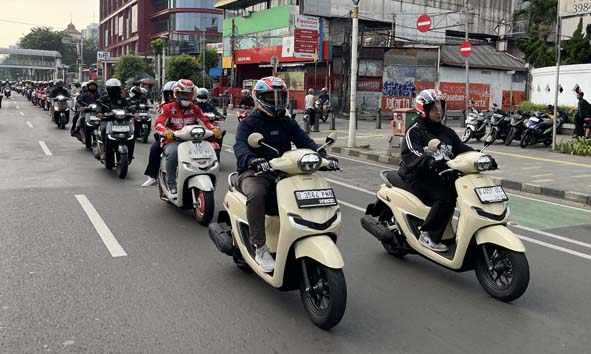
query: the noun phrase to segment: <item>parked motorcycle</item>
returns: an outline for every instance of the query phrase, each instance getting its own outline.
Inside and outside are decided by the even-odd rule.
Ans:
[[[326,122],[328,118],[331,111],[330,101],[328,100],[323,103],[318,99],[315,102],[315,108],[318,113],[318,115],[322,122]]]
[[[148,143],[149,135],[151,131],[152,123],[152,119],[149,113],[149,109],[153,108],[145,104],[141,103],[136,105],[137,110],[138,114],[136,115],[134,120],[135,126],[135,135],[136,139],[141,139],[143,143]]]
[[[114,109],[105,114],[103,118],[106,124],[106,135],[98,134],[98,148],[95,154],[95,158],[99,159],[104,165],[109,170],[116,166],[118,178],[124,179],[127,175],[129,165],[133,159],[134,145],[134,132],[133,115],[121,109]],[[104,156],[101,156],[100,150],[104,151]]]
[[[480,284],[489,295],[501,301],[511,301],[517,299],[526,291],[529,281],[529,267],[525,254],[525,248],[520,239],[506,227],[509,218],[508,199],[502,187],[495,184],[491,178],[480,173],[497,168],[491,157],[480,152],[472,151],[457,156],[452,160],[447,162],[449,169],[439,174],[452,173],[459,176],[455,182],[458,198],[459,218],[456,231],[450,219],[442,241],[448,248],[448,252],[438,253],[419,244],[420,227],[431,209],[412,193],[409,184],[400,177],[396,171],[385,171],[380,174],[384,183],[377,193],[377,201],[367,206],[366,215],[361,220],[362,227],[379,240],[389,254],[401,258],[408,254],[419,254],[435,263],[455,271],[465,271],[474,269]],[[440,144],[440,140],[434,139],[428,143],[430,151],[437,151]]]
[[[552,145],[553,131],[553,119],[547,114],[541,114],[537,112],[527,120],[525,124],[526,127],[520,141],[520,145],[522,148],[542,142],[546,146]],[[563,119],[559,114],[556,123],[556,130],[558,131],[561,127],[563,123]]]
[[[64,129],[67,124],[68,124],[69,120],[70,109],[68,103],[68,99],[62,95],[58,95],[53,101],[53,105],[50,112],[52,120],[59,128]]]
[[[511,116],[510,127],[509,131],[504,141],[505,145],[509,146],[515,140],[521,140],[522,133],[525,129],[525,121],[530,118],[530,113],[523,113],[518,111]]]
[[[490,141],[490,144],[492,144],[498,139],[504,140],[508,134],[511,126],[511,119],[505,112],[498,108],[498,104],[494,103],[493,104],[492,114],[489,119],[489,130],[485,139],[486,141]]]
[[[461,137],[461,141],[464,143],[468,142],[472,138],[479,140],[484,136],[486,132],[486,128],[489,117],[484,115],[482,112],[475,109],[471,109],[466,118],[466,128],[464,132]]]
[[[214,214],[215,206],[214,195],[219,169],[219,164],[212,144],[205,139],[212,137],[214,133],[199,125],[190,125],[174,132],[175,139],[182,142],[178,145],[178,162],[176,178],[177,186],[177,194],[172,194],[167,186],[166,163],[166,157],[162,155],[158,179],[159,193],[162,200],[184,209],[194,209],[195,218],[201,224],[205,226],[209,224]]]
[[[346,307],[347,290],[343,269],[343,259],[336,244],[341,228],[341,212],[333,190],[325,179],[315,173],[320,170],[334,170],[333,165],[313,150],[303,149],[295,149],[287,152],[269,162],[272,168],[271,174],[279,180],[277,184],[277,202],[279,215],[266,217],[266,243],[271,253],[275,255],[275,267],[273,273],[265,273],[255,260],[255,250],[250,241],[249,227],[246,215],[246,197],[237,189],[237,173],[229,174],[229,190],[226,194],[223,204],[226,210],[219,213],[218,222],[209,225],[209,236],[219,250],[226,255],[231,256],[238,267],[246,271],[252,270],[267,283],[275,288],[285,291],[299,289],[302,302],[308,315],[314,324],[323,329],[329,329],[340,322]],[[255,149],[264,146],[277,152],[275,148],[264,143],[262,134],[254,133],[248,137],[248,144]],[[333,143],[337,136],[332,133],[323,147]]]

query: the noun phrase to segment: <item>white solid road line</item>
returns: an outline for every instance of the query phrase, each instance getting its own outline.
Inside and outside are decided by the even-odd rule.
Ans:
[[[591,175],[587,174],[588,175],[582,175],[570,176],[573,178],[587,178],[591,177]]]
[[[362,212],[365,213],[366,209],[360,207],[343,201],[342,200],[338,200],[338,203],[344,205],[348,207]]]
[[[535,178],[546,177],[550,176],[554,176],[554,174],[542,174],[538,175],[533,175],[529,177]]]
[[[26,123],[29,128],[34,128],[31,122],[29,121],[26,122]]]
[[[98,213],[94,207],[85,195],[74,195],[86,213],[91,222],[95,228],[101,239],[113,257],[118,257],[127,256],[127,253],[123,249],[106,224]]]
[[[41,147],[46,156],[53,156],[53,155],[49,149],[44,141],[39,141],[39,144]]]
[[[591,213],[591,210],[581,208],[563,204],[561,204],[540,199],[538,199],[521,195],[517,194],[510,193],[506,193],[507,195],[514,196],[520,198],[528,199],[533,201],[540,202],[553,205],[572,209],[586,212]]]
[[[582,247],[591,248],[591,244],[576,240],[557,235],[550,233],[534,229],[520,225],[516,224],[511,226],[534,233],[559,240],[570,243],[575,244]]]
[[[20,108],[17,104],[16,109],[19,110],[20,110]]]
[[[586,259],[591,260],[591,255],[571,250],[563,247],[557,246],[553,244],[548,243],[520,235],[517,235],[520,239],[536,244],[553,249],[566,253]]]
[[[363,188],[359,187],[343,182],[338,181],[333,179],[327,178],[324,179],[328,181],[328,182],[343,186],[348,188],[356,190],[370,195],[375,196],[377,192],[373,192]]]
[[[527,170],[540,169],[543,167],[541,166],[533,166],[529,167],[525,167],[521,168],[523,170]]]
[[[25,114],[23,112],[19,112],[21,116],[24,116]]]
[[[530,182],[534,183],[538,183],[551,182],[554,180],[552,179],[543,179],[539,180],[533,180]]]

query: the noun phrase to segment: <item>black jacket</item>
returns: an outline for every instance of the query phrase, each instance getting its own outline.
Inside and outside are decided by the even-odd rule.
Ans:
[[[97,101],[97,113],[107,113],[114,109],[122,109],[129,110],[129,103],[126,99],[122,97],[118,97],[117,99],[113,100],[111,98],[108,94],[103,94]]]
[[[58,95],[62,95],[66,97],[70,97],[70,95],[66,89],[64,88],[54,87],[56,88],[53,88],[50,94],[51,99],[52,98],[56,98]]]
[[[402,160],[398,172],[403,179],[409,182],[416,178],[426,177],[432,173],[429,169],[430,160],[442,158],[448,160],[452,159],[457,155],[474,149],[462,143],[453,129],[441,124],[435,124],[420,118],[419,120],[408,129],[401,145],[401,156]],[[433,152],[428,149],[428,142],[433,139],[439,139],[442,143],[438,151]]]
[[[260,157],[270,160],[278,156],[274,151],[264,146],[257,149],[252,149],[248,144],[248,136],[252,133],[258,132],[263,135],[265,143],[276,148],[282,154],[290,150],[292,141],[299,148],[306,148],[316,151],[319,147],[301,128],[295,120],[287,117],[280,119],[273,119],[268,117],[263,113],[257,109],[237,126],[236,140],[233,148],[237,161],[237,169],[239,173],[247,171],[249,160]],[[321,155],[326,155],[325,150],[320,150]]]
[[[239,104],[239,106],[244,106],[253,107],[256,105],[252,96],[244,96],[241,100]]]
[[[202,111],[204,113],[213,113],[218,116],[221,115],[214,105],[208,102],[202,103],[204,102],[199,102],[197,103],[196,103]]]

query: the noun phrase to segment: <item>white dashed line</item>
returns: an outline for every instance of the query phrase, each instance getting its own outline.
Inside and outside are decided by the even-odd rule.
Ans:
[[[32,129],[33,128],[34,128],[31,122],[29,121],[26,122],[26,123],[28,127]]]
[[[551,182],[554,180],[552,179],[543,179],[539,180],[533,180],[530,182],[534,183],[538,183]]]
[[[540,169],[543,167],[541,166],[531,166],[529,167],[523,167],[522,170],[527,170]]]
[[[24,116],[25,114],[23,112],[19,112],[21,116]]]
[[[543,177],[553,176],[553,174],[542,174],[538,175],[533,175],[530,177],[534,178],[538,178]]]
[[[53,155],[49,149],[44,141],[39,141],[39,145],[40,145],[42,149],[45,154],[45,155],[49,156],[53,156]]]
[[[572,176],[572,178],[590,178],[591,176],[591,175],[587,174],[588,175],[580,175]]]

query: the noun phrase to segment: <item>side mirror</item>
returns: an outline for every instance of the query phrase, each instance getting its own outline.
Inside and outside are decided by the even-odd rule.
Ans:
[[[261,146],[261,142],[263,139],[263,135],[259,133],[252,133],[248,138],[248,145],[252,148],[260,148]]]
[[[441,141],[438,139],[433,139],[428,142],[428,149],[433,152],[437,151],[440,145],[441,145]]]
[[[484,142],[484,146],[487,147],[491,145],[492,145],[493,141],[492,140],[492,135],[488,134]]]
[[[329,146],[335,143],[337,139],[337,136],[336,132],[331,132],[326,138],[325,143],[326,141],[327,146]]]

